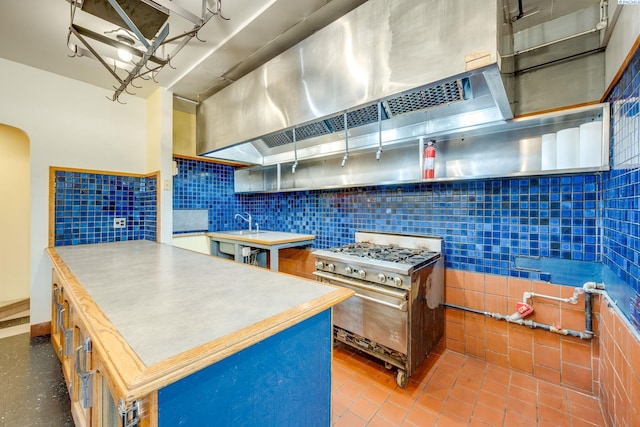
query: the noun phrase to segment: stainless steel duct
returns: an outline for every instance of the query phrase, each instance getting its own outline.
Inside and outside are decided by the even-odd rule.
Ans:
[[[506,17],[502,0],[475,0],[472,8],[463,0],[444,2],[436,0],[370,0],[201,103],[197,110],[197,153],[211,157],[263,165],[275,164],[294,160],[292,129],[296,131],[298,159],[313,158],[344,152],[345,140],[343,115],[347,114],[349,150],[357,150],[397,142],[404,139],[497,123],[514,117],[510,106],[513,41],[510,22]],[[383,116],[378,120],[379,107]]]

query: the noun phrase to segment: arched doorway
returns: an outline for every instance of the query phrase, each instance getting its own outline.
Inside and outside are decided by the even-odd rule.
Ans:
[[[0,198],[2,205],[0,212],[0,276],[0,321],[22,311],[28,307],[30,291],[29,269],[30,251],[30,149],[29,138],[25,132],[17,128],[0,123]]]

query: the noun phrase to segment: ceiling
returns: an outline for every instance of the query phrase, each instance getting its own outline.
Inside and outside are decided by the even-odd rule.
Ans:
[[[165,65],[154,81],[135,81],[141,88],[129,88],[136,96],[147,97],[159,86],[167,88],[180,98],[197,101],[205,99],[367,0],[222,0],[221,14],[229,20],[216,15],[199,31],[198,38],[190,41],[171,62],[171,67]],[[67,37],[70,20],[71,2],[64,0],[0,0],[0,57],[111,90],[116,83],[112,75],[97,60],[81,57],[74,57],[67,47]],[[514,25],[514,32],[522,31],[587,7],[597,7],[599,0],[504,0]],[[169,21],[172,36],[191,29],[194,25],[172,12]],[[200,0],[167,0],[199,16],[202,4]],[[101,20],[99,31],[110,31],[116,26]],[[126,102],[127,94],[119,100]]]

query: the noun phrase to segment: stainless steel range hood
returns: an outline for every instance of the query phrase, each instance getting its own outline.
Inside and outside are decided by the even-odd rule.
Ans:
[[[329,155],[344,151],[347,139],[349,149],[356,150],[405,141],[423,136],[493,124],[513,118],[510,106],[511,88],[512,39],[511,26],[505,15],[502,0],[474,0],[472,8],[463,0],[445,2],[437,0],[371,0],[201,103],[197,110],[197,153],[215,158],[264,165]]]

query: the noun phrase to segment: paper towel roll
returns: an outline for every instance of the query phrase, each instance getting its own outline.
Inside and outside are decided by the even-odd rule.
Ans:
[[[556,169],[557,148],[556,147],[556,133],[551,133],[542,135],[541,142],[541,169],[544,170]]]
[[[602,121],[595,121],[580,125],[580,167],[597,167],[602,165]]]
[[[578,168],[580,165],[580,129],[577,127],[560,130],[556,133],[556,165],[557,169],[567,169]]]

